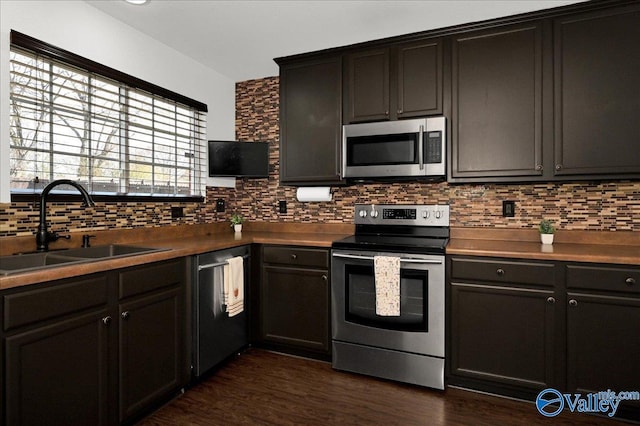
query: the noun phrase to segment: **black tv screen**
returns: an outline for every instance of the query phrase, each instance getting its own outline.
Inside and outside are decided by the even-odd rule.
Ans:
[[[252,142],[222,141],[208,140],[209,177],[238,177],[265,178],[269,176],[268,146],[268,142]]]

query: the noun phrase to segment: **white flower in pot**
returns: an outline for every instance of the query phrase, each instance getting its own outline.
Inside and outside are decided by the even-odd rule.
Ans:
[[[539,229],[542,244],[553,244],[554,235],[555,231],[555,228],[551,221],[545,219],[540,222]]]
[[[233,228],[235,232],[241,232],[242,230],[242,223],[244,222],[244,218],[239,214],[238,213],[234,213],[231,217],[230,219],[231,225]]]

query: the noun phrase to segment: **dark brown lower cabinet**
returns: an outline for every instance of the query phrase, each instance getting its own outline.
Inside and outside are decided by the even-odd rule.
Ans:
[[[268,246],[263,248],[263,262],[260,286],[260,343],[277,349],[326,357],[330,354],[330,327],[328,261],[328,249],[311,249],[296,247],[272,247]]]
[[[186,384],[189,372],[186,339],[185,291],[187,276],[186,259],[179,259],[7,290],[3,292],[1,305],[4,379],[1,392],[4,397],[4,415],[0,422],[9,425],[110,425],[130,422]]]
[[[5,340],[6,395],[6,425],[106,425],[111,423],[109,414],[110,348],[110,335],[114,328],[104,324],[104,318],[108,318],[108,310],[102,309],[44,325],[9,337]]]
[[[555,297],[552,290],[543,290],[454,283],[451,287],[452,312],[451,329],[452,348],[451,355],[451,372],[456,375],[539,390],[555,385],[554,368],[554,340],[556,317]]]
[[[140,297],[121,305],[119,338],[120,362],[119,392],[120,400],[120,421],[124,420],[133,416],[172,390],[184,385],[184,358],[183,354],[185,345],[181,329],[184,318],[182,306],[182,289],[175,288],[170,290]]]
[[[533,400],[541,389],[554,388],[564,393],[579,394],[586,398],[587,394],[610,390],[616,392],[637,392],[640,381],[640,365],[637,361],[640,345],[638,334],[640,323],[640,267],[621,265],[577,263],[457,256],[448,257],[449,289],[448,333],[450,345],[448,349],[448,384]],[[640,401],[622,401],[615,418],[640,419]]]

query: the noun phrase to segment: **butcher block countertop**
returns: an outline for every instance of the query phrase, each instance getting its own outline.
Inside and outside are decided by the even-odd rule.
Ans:
[[[469,228],[451,228],[451,238],[446,250],[447,255],[463,255],[561,261],[622,264],[633,265],[640,265],[640,232],[564,231],[556,232],[553,245],[544,245],[540,243],[538,230],[528,230]]]
[[[353,234],[354,226],[350,224],[306,224],[250,223],[244,225],[242,234],[234,234],[227,224],[195,225],[187,225],[176,227],[150,228],[116,231],[89,232],[97,237],[91,241],[93,246],[112,244],[126,244],[154,248],[165,248],[169,250],[151,253],[63,266],[5,276],[0,276],[0,290],[32,284],[133,266],[214,251],[253,243],[319,247],[329,248],[332,242]],[[4,255],[19,252],[33,250],[35,237],[26,238],[0,240],[0,253]],[[82,233],[74,236],[66,246],[78,248]],[[65,248],[66,240],[54,243],[51,248]]]

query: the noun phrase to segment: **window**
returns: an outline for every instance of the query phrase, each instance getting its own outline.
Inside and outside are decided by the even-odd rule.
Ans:
[[[10,183],[12,194],[39,192],[49,182],[56,179],[71,179],[83,185],[93,195],[200,197],[204,195],[206,105],[190,105],[174,98],[180,96],[99,65],[64,51],[68,55],[51,55],[23,47],[25,38],[31,48],[34,40],[13,31],[10,56],[11,102],[10,125]],[[100,73],[90,68],[102,68],[110,72]],[[71,61],[60,60],[57,56],[71,57]]]

